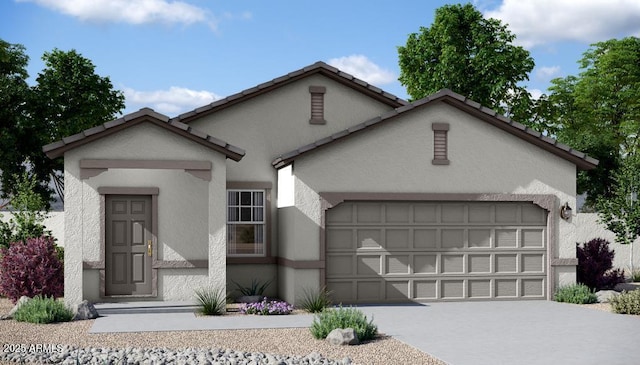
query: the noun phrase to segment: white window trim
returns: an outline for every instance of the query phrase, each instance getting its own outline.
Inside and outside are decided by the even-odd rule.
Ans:
[[[227,225],[226,223],[227,235],[227,244],[226,255],[229,257],[265,257],[267,253],[267,191],[264,189],[238,189],[230,188],[226,190],[227,199],[226,204]],[[262,208],[262,221],[251,220],[253,221],[229,221],[229,210],[230,206],[229,201],[229,192],[249,192],[253,193],[258,192],[262,193],[262,206],[254,205],[252,200],[252,205],[244,207],[249,207],[253,210],[255,208]],[[234,253],[230,252],[232,243],[228,240],[230,239],[229,230],[231,225],[263,225],[262,234],[262,252],[256,253],[254,247],[254,253]],[[242,207],[239,202],[233,207]]]

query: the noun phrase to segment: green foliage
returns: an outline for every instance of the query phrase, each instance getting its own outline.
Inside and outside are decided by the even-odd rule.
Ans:
[[[554,300],[558,302],[564,302],[578,304],[589,304],[597,302],[597,297],[595,293],[593,293],[589,287],[583,284],[575,284],[567,286],[561,287],[554,293]]]
[[[624,291],[610,300],[611,305],[613,312],[623,314],[627,314],[640,315],[640,290],[634,290],[628,292]]]
[[[263,282],[253,278],[250,286],[243,286],[232,280],[232,282],[236,285],[236,289],[244,296],[262,296],[267,287],[272,283],[273,279]]]
[[[398,47],[399,63],[401,71],[399,79],[413,100],[420,99],[446,87],[500,113],[519,119],[528,119],[531,101],[529,93],[519,83],[528,79],[528,73],[532,71],[535,63],[526,49],[512,44],[516,37],[497,19],[486,19],[472,4],[444,5],[436,10],[433,25],[429,28],[421,27],[419,33],[410,34],[405,46]]]
[[[377,327],[373,322],[373,318],[369,321],[362,311],[352,307],[346,308],[340,307],[336,308],[328,308],[321,312],[315,315],[314,319],[310,328],[312,335],[317,339],[325,339],[332,330],[339,328],[345,329],[350,328],[354,329],[360,341],[365,341],[373,339],[377,333]]]
[[[543,96],[538,104],[537,111],[541,128],[562,142],[586,153],[600,161],[596,169],[580,172],[578,179],[578,193],[587,193],[587,205],[594,206],[598,197],[607,198],[611,196],[614,172],[618,170],[626,156],[637,154],[638,146],[637,134],[640,129],[640,101],[637,96],[640,95],[640,38],[634,37],[621,38],[593,44],[584,54],[580,62],[581,74],[552,80],[549,96]]]
[[[46,323],[67,322],[73,318],[73,312],[65,306],[64,303],[53,298],[44,297],[40,296],[36,296],[24,304],[15,312],[14,317],[16,321],[35,323]]]
[[[640,282],[640,270],[635,270],[631,272],[631,276],[630,278],[632,282]]]
[[[332,305],[332,302],[330,297],[331,293],[329,290],[328,292],[325,286],[321,288],[317,289],[304,288],[302,297],[299,300],[299,307],[310,313],[315,313],[322,312],[326,308]]]
[[[46,211],[43,211],[47,204],[36,192],[37,181],[26,172],[19,176],[15,176],[16,185],[10,198],[10,204],[13,211],[13,216],[8,222],[0,222],[0,248],[9,246],[11,242],[25,241],[29,238],[40,237],[44,235],[50,236],[51,232],[45,230],[43,223],[47,216]]]
[[[62,159],[51,160],[40,150],[42,146],[91,127],[113,119],[125,106],[122,92],[114,90],[109,78],[95,74],[95,67],[92,62],[73,50],[67,52],[56,49],[43,55],[45,67],[36,79],[36,84],[30,88],[27,83],[28,74],[26,70],[28,58],[22,45],[8,43],[0,39],[0,143],[4,146],[15,146],[15,148],[5,148],[0,151],[0,174],[4,197],[14,193],[15,178],[28,170],[37,182],[33,189],[49,207],[52,191],[48,186],[52,178],[58,191],[62,198],[63,183],[62,174],[63,168]]]
[[[196,299],[201,307],[201,313],[208,315],[221,315],[226,313],[226,307],[227,299],[225,293],[224,288],[219,287],[217,288],[210,288],[196,289],[195,292]]]

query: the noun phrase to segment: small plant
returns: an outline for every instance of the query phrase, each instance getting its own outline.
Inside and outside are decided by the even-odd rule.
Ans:
[[[275,300],[269,301],[265,296],[262,301],[255,303],[245,303],[241,304],[239,309],[241,313],[246,314],[269,315],[285,315],[290,314],[293,310],[293,306],[288,303],[284,301],[279,301]]]
[[[609,249],[609,242],[601,238],[597,238],[577,246],[577,256],[578,260],[577,275],[577,281],[586,285],[590,288],[595,291],[602,289],[614,288],[617,283],[624,282],[624,273],[619,269],[612,270],[612,265],[615,255],[615,251]]]
[[[250,286],[247,287],[243,286],[232,280],[232,281],[236,286],[238,291],[244,296],[262,296],[267,287],[271,284],[273,280],[266,281],[263,283],[257,279],[253,279]]]
[[[58,258],[53,237],[42,236],[37,238],[30,238],[24,242],[15,242],[8,248],[0,248],[0,293],[15,302],[22,296],[33,297],[40,295],[56,298],[63,296],[64,290],[64,277],[63,266]]]
[[[25,303],[15,312],[13,318],[17,321],[35,323],[45,323],[68,322],[73,318],[73,312],[64,305],[64,303],[53,298],[42,297],[38,295]]]
[[[362,311],[352,307],[346,308],[340,307],[336,308],[328,308],[316,315],[310,328],[312,335],[317,339],[325,339],[332,330],[339,328],[345,329],[350,328],[354,329],[360,341],[365,341],[373,339],[377,333],[377,327],[373,322],[373,318],[369,321]]]
[[[221,315],[226,313],[226,301],[227,303],[225,292],[223,288],[204,288],[195,290],[195,295],[197,301],[201,307],[200,312],[205,315]]]
[[[303,295],[300,301],[299,307],[310,313],[317,313],[322,311],[333,304],[330,297],[331,293],[323,286],[322,288],[316,289],[305,288],[303,291]]]
[[[631,277],[630,278],[632,282],[640,282],[640,270],[635,270],[631,273]]]
[[[561,287],[556,291],[554,296],[554,300],[558,302],[563,302],[577,304],[587,304],[596,303],[598,300],[596,294],[587,286],[583,284],[575,284]]]
[[[640,315],[640,290],[634,290],[630,291],[624,291],[610,300],[612,311],[616,313],[625,314]]]

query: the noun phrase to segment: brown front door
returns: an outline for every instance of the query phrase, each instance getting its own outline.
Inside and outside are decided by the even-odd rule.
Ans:
[[[152,242],[151,215],[151,197],[143,195],[107,195],[105,199],[106,210],[105,215],[106,220],[105,228],[106,232],[105,249],[105,295],[148,295],[152,293],[151,267],[152,257],[149,247]]]

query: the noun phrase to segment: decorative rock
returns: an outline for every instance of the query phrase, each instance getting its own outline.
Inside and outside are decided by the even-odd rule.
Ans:
[[[327,335],[326,339],[330,344],[335,345],[355,345],[359,344],[359,340],[355,331],[353,328],[348,328],[346,329],[334,329]]]
[[[0,317],[1,321],[2,320],[12,319],[16,311],[23,305],[31,299],[32,298],[30,298],[26,296],[21,296],[14,306],[7,315],[4,315]]]
[[[614,288],[614,290],[618,292],[627,291],[631,291],[640,289],[640,283],[618,283]]]
[[[72,320],[81,320],[94,319],[99,316],[98,312],[92,303],[91,304],[88,300],[84,300],[84,301],[77,305],[74,312],[75,314]]]
[[[595,293],[598,299],[598,302],[603,303],[608,303],[614,297],[618,295],[618,292],[617,292],[613,290],[602,290]]]

